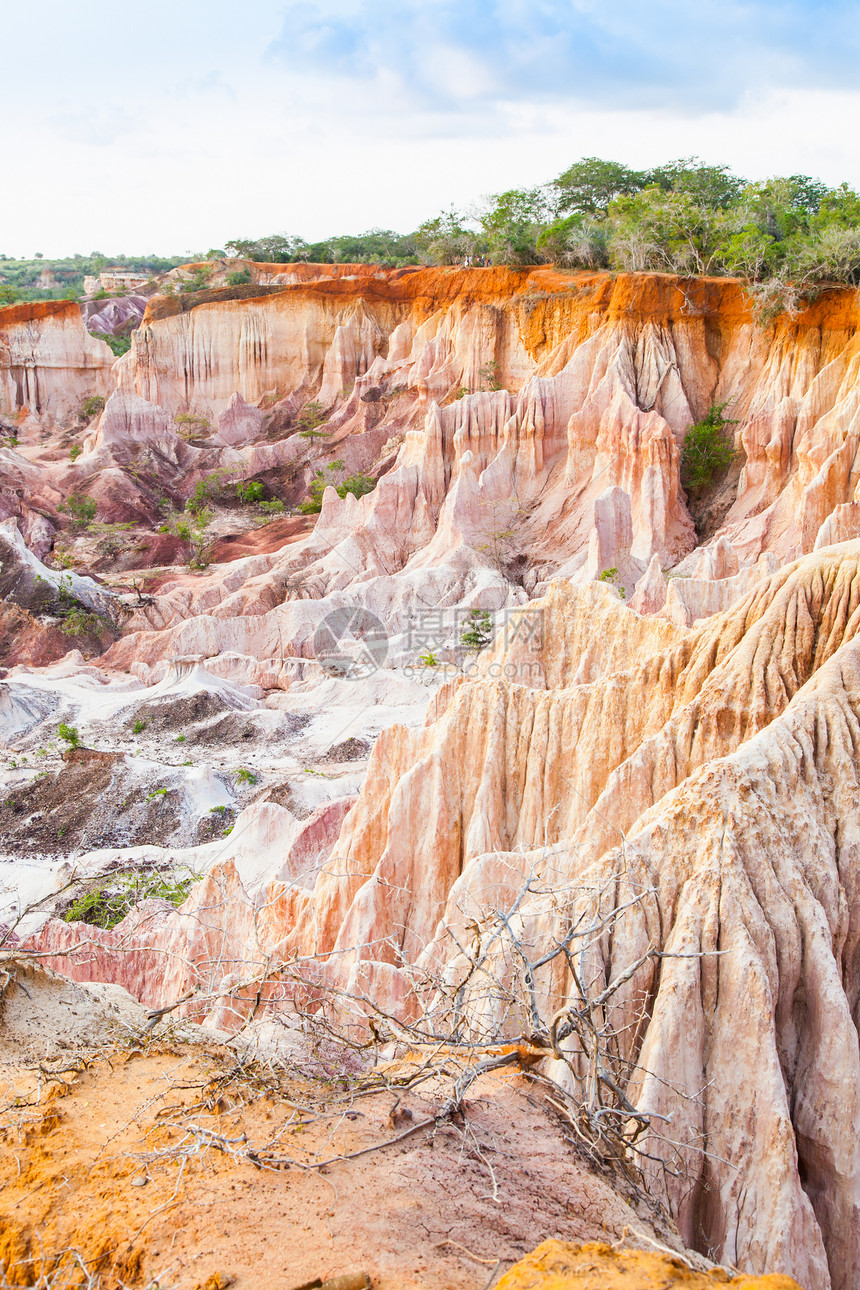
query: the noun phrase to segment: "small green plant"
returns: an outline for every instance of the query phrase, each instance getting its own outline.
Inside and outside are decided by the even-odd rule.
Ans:
[[[222,804],[210,808],[210,813],[214,813],[219,815],[223,817],[227,810],[227,806]]]
[[[227,284],[230,286],[237,286],[246,284],[251,282],[252,278],[250,270],[247,269],[233,272],[227,275]]]
[[[201,265],[195,269],[192,275],[185,281],[181,284],[181,291],[185,293],[189,293],[207,289],[212,271],[212,267],[208,265]]]
[[[499,363],[495,361],[489,361],[482,366],[479,371],[479,376],[483,387],[490,391],[498,391],[502,389],[501,376],[501,368]]]
[[[196,514],[190,537],[192,554],[188,562],[189,568],[201,570],[208,568],[211,561],[212,544],[207,535],[208,526],[213,517],[212,511],[208,509],[203,509]]]
[[[597,580],[613,587],[617,592],[621,599],[626,599],[626,595],[617,566],[602,570]]]
[[[89,496],[80,496],[72,492],[63,504],[61,503],[59,509],[67,512],[75,528],[87,528],[94,519],[97,512],[97,502]]]
[[[215,500],[220,496],[221,488],[221,479],[213,473],[198,480],[191,494],[187,500],[185,506],[186,511],[191,514],[196,514],[205,508],[209,502]]]
[[[327,437],[326,433],[318,428],[326,422],[326,415],[319,401],[308,401],[296,418],[296,426],[300,435],[304,438],[312,440]]]
[[[240,785],[245,783],[255,785],[258,783],[258,776],[247,768],[241,767],[236,772],[236,780]]]
[[[202,876],[187,870],[184,876],[145,872],[126,871],[113,874],[94,884],[74,901],[65,915],[65,922],[76,921],[107,929],[114,927],[138,904],[144,900],[155,898],[165,900],[176,907],[182,904],[189,894],[192,884]]]
[[[80,405],[79,414],[82,419],[90,420],[101,413],[104,409],[105,405],[105,397],[94,395],[85,399]]]
[[[80,746],[80,741],[78,732],[76,728],[65,723],[60,723],[58,729],[58,737],[72,748],[76,748]]]
[[[165,798],[168,792],[167,787],[161,787],[154,790],[147,795],[147,799],[148,801]]]
[[[342,499],[349,493],[357,497],[363,496],[375,489],[375,481],[371,477],[359,473],[337,482],[334,476],[343,472],[345,466],[343,460],[336,460],[325,467],[317,470],[309,486],[309,498],[297,507],[302,514],[315,514],[321,511],[323,498],[326,487],[333,486],[338,496]]]
[[[35,756],[40,759],[44,759],[48,757],[48,752],[45,748],[40,748],[35,751]]]
[[[186,439],[206,437],[211,433],[211,425],[208,419],[204,416],[192,413],[176,413],[174,420],[178,427],[180,436]]]
[[[467,649],[477,652],[487,647],[493,639],[493,621],[491,615],[486,610],[472,609],[460,630],[460,641]]]
[[[175,742],[182,743],[186,742],[186,738],[185,734],[180,734],[175,737]]]
[[[132,343],[130,335],[120,336],[105,334],[100,337],[109,347],[116,357],[120,357],[129,352]]]
[[[87,610],[77,603],[62,609],[62,621],[59,629],[68,636],[76,637],[90,633],[96,633],[105,625],[102,619],[96,614]]]
[[[268,515],[273,518],[275,515],[282,514],[285,509],[284,503],[281,499],[275,498],[276,499],[264,500],[259,503],[260,508],[263,513]]]
[[[52,553],[52,557],[54,565],[59,568],[67,570],[74,568],[76,561],[74,554],[67,548],[60,545],[56,545]]]
[[[195,492],[185,505],[189,518],[174,515],[159,526],[159,533],[174,533],[182,541],[190,545],[191,553],[188,563],[189,568],[204,569],[209,566],[212,546],[208,533],[208,527],[215,514],[204,502],[207,495],[205,487],[206,481],[199,481],[204,488]]]
[[[69,457],[73,463],[83,452],[83,448],[79,445],[74,445],[70,448]]]
[[[129,548],[131,541],[128,533],[133,527],[132,523],[94,523],[90,524],[90,532],[96,536],[98,552],[100,556],[106,559],[114,559]]]
[[[263,502],[265,490],[264,485],[258,479],[245,482],[238,482],[236,486],[238,499],[245,504],[254,504]]]
[[[138,718],[133,722],[132,732],[136,735],[144,731],[147,726],[147,722],[142,719]]]
[[[706,415],[701,421],[690,427],[685,436],[681,458],[681,481],[684,488],[693,493],[700,492],[712,486],[724,473],[736,456],[732,439],[726,428],[737,423],[723,415],[726,403],[712,405]]]
[[[422,665],[428,668],[434,668],[438,666],[440,661],[438,656],[429,649],[426,653],[420,656],[420,661]]]

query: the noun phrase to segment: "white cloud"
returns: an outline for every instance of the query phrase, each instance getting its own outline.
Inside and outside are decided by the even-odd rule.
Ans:
[[[15,158],[14,194],[4,205],[0,250],[9,255],[82,251],[182,253],[222,245],[226,239],[284,230],[312,238],[378,225],[407,230],[451,203],[464,206],[490,191],[547,181],[581,155],[603,155],[640,167],[693,153],[749,176],[803,172],[860,185],[853,123],[858,119],[860,91],[816,88],[820,53],[811,61],[808,87],[748,89],[740,78],[730,102],[686,104],[674,91],[661,97],[659,79],[650,73],[639,81],[639,99],[521,91],[508,72],[518,51],[477,33],[468,26],[476,0],[463,0],[455,23],[452,0],[432,0],[422,5],[421,46],[401,61],[381,52],[387,30],[345,36],[334,20],[327,35],[312,25],[310,53],[288,61],[264,55],[280,22],[274,0],[247,0],[240,30],[228,26],[226,0],[185,0],[173,44],[131,43],[116,26],[98,36],[98,55],[70,22],[40,42],[40,75],[20,59],[0,86],[0,106],[7,124],[7,152]],[[509,33],[528,11],[536,34],[520,65],[535,59],[559,14],[558,0],[507,0],[491,9]],[[634,13],[629,3],[595,5],[578,0],[579,13],[600,16],[613,41],[625,38]],[[164,0],[152,0],[155,30],[171,9]],[[407,30],[416,10],[411,0],[396,11]],[[418,61],[425,90],[416,95],[410,76]],[[342,12],[367,16],[369,3],[357,1]],[[34,17],[28,34],[17,10],[18,37],[35,39]],[[316,52],[322,40],[337,76]],[[793,57],[786,44],[771,61]],[[785,9],[794,22],[797,5]]]

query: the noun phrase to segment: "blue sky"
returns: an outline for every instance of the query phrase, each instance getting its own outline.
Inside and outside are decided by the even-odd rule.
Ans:
[[[465,206],[491,191],[548,180],[580,155],[603,155],[640,167],[693,152],[749,175],[802,172],[860,185],[860,156],[855,142],[860,105],[860,4],[721,0],[649,0],[327,0],[320,4],[266,0],[152,0],[144,7],[83,0],[74,9],[63,0],[46,0],[3,14],[4,74],[0,87],[7,189],[0,221],[0,250],[8,254],[204,250],[234,237],[286,230],[311,238],[378,225],[407,229],[451,203]]]

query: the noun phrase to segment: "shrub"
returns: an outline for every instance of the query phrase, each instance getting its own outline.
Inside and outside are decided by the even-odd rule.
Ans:
[[[80,445],[73,445],[70,449],[69,454],[70,460],[73,462],[82,454],[83,450]]]
[[[177,413],[174,418],[175,423],[180,427],[179,432],[180,436],[185,439],[204,438],[211,434],[211,425],[208,419],[204,416],[192,413]]]
[[[79,496],[73,493],[68,496],[65,502],[60,505],[59,509],[67,512],[74,526],[80,528],[86,528],[94,520],[97,510],[97,504],[95,499],[85,496]]]
[[[132,540],[129,535],[129,531],[134,527],[131,522],[124,523],[93,523],[90,527],[90,531],[96,536],[99,555],[107,559],[114,559],[129,547]]]
[[[285,509],[284,502],[280,499],[275,498],[270,500],[264,500],[259,503],[261,510],[272,517],[278,514],[282,514]]]
[[[193,883],[201,876],[189,871],[184,877],[162,875],[156,872],[144,873],[135,872],[115,874],[93,886],[72,903],[64,918],[68,922],[77,921],[107,929],[114,927],[128,914],[135,905],[149,898],[163,899],[175,906],[182,904],[187,897]]]
[[[60,723],[58,729],[58,737],[65,742],[72,748],[77,748],[81,742],[76,728],[65,723]]]
[[[253,785],[258,784],[258,776],[247,768],[241,767],[236,771],[236,779],[239,784],[247,783]]]
[[[611,586],[616,590],[621,599],[626,599],[626,594],[624,588],[621,582],[619,572],[616,566],[601,571],[598,580]]]
[[[257,480],[253,480],[245,483],[238,482],[236,486],[239,500],[246,504],[262,503],[265,491],[263,483]]]
[[[699,492],[712,486],[726,470],[736,456],[734,446],[726,427],[737,423],[724,417],[723,413],[726,403],[712,405],[704,418],[689,428],[684,440],[681,462],[681,481],[684,488],[691,492]]]
[[[486,362],[480,369],[479,375],[482,386],[492,392],[498,391],[502,389],[501,376],[501,369],[500,364],[494,361]]]
[[[87,610],[79,604],[75,604],[63,609],[63,620],[59,628],[64,634],[75,637],[92,632],[98,632],[104,625],[103,620],[96,614]]]
[[[116,357],[120,357],[127,353],[131,347],[131,336],[116,336],[99,332],[90,332],[89,334],[95,338],[101,340],[107,344]]]
[[[195,269],[191,277],[181,284],[181,289],[183,293],[191,293],[206,289],[208,285],[212,270],[210,266],[201,266]]]
[[[233,272],[227,275],[227,282],[229,286],[237,286],[251,283],[252,277],[250,270],[246,269],[245,270]]]
[[[460,631],[460,641],[468,649],[477,652],[489,645],[493,636],[493,621],[491,615],[486,610],[473,609],[469,614]]]
[[[147,722],[141,718],[137,718],[133,723],[132,732],[136,735],[145,730],[147,726]]]
[[[335,461],[325,468],[317,470],[309,486],[309,498],[298,506],[301,514],[315,514],[321,511],[323,497],[326,487],[333,486],[341,500],[349,493],[358,498],[374,490],[375,482],[372,478],[359,473],[337,482],[331,477],[345,469],[343,461]]]
[[[302,409],[296,418],[296,425],[301,436],[308,439],[315,439],[328,436],[318,428],[326,422],[326,415],[319,401],[309,401]]]
[[[89,420],[100,414],[104,410],[105,404],[105,399],[101,396],[94,395],[87,398],[81,403],[79,411],[80,416],[84,419]]]

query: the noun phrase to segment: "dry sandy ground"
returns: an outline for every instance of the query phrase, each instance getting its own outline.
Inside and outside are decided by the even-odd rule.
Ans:
[[[577,1156],[538,1086],[505,1069],[473,1083],[460,1117],[422,1128],[451,1090],[445,1081],[398,1093],[396,1083],[415,1071],[406,1062],[386,1067],[387,1086],[360,1093],[347,1077],[322,1078],[308,1063],[283,1067],[242,1064],[225,1043],[142,1037],[145,1011],[119,987],[82,987],[35,967],[6,960],[0,998],[0,1261],[9,1285],[39,1285],[53,1289],[79,1284],[192,1290],[216,1274],[250,1290],[286,1290],[317,1278],[367,1270],[377,1290],[481,1290],[545,1238],[617,1240],[633,1229],[653,1236],[655,1230]],[[367,1150],[353,1159],[320,1162]]]
[[[378,1290],[432,1287],[480,1290],[545,1237],[616,1239],[638,1221],[630,1208],[577,1160],[546,1107],[520,1077],[488,1077],[473,1089],[461,1124],[444,1124],[381,1147],[433,1113],[433,1095],[384,1093],[356,1097],[344,1088],[288,1076],[276,1081],[231,1074],[236,1062],[220,1047],[176,1045],[108,1052],[85,1061],[67,1056],[42,1065],[41,1084],[29,1068],[7,1066],[2,1073],[2,1128],[5,1142],[0,1165],[0,1252],[13,1285],[53,1266],[60,1251],[74,1249],[105,1286],[149,1284],[191,1290],[216,1272],[235,1278],[236,1286],[284,1290],[317,1278],[366,1269]],[[370,1147],[382,1148],[320,1169],[301,1166]],[[285,1162],[285,1167],[254,1167],[248,1150]]]
[[[0,1288],[140,1290],[283,1290],[363,1271],[377,1290],[487,1290],[501,1278],[508,1290],[683,1287],[693,1290],[718,1282],[695,1280],[675,1234],[653,1215],[635,1210],[576,1154],[539,1085],[506,1067],[474,1082],[458,1116],[433,1124],[434,1113],[451,1092],[451,1081],[437,1076],[407,1091],[400,1087],[417,1069],[407,1058],[360,1077],[344,1075],[344,1061],[326,1069],[319,1057],[254,1063],[211,1033],[161,1020],[158,1034],[146,1034],[147,1012],[120,987],[76,984],[10,954],[0,960]],[[620,1251],[633,1247],[653,1251],[655,1240],[671,1256],[619,1263]],[[552,1240],[612,1242],[582,1253]],[[771,1290],[798,1290],[785,1278],[766,1281]]]

